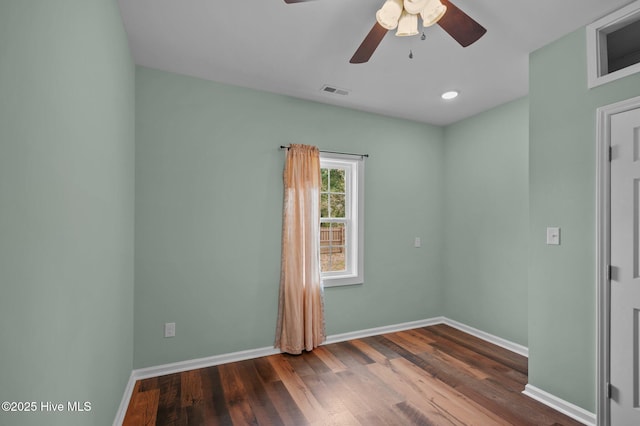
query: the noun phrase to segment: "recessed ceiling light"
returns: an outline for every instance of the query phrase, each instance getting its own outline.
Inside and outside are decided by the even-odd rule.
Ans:
[[[448,100],[453,99],[457,97],[459,93],[458,91],[447,91],[441,95],[442,99]]]

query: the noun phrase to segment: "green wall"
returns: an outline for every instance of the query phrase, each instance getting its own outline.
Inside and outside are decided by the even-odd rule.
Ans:
[[[528,98],[522,98],[449,126],[445,129],[445,242],[444,291],[445,313],[447,317],[519,344],[527,346],[527,311],[528,165]]]
[[[595,404],[595,109],[640,94],[639,75],[587,90],[584,28],[530,54],[530,95],[444,128],[384,117],[143,68],[133,68],[115,0],[38,2],[33,0],[0,3],[0,288],[0,338],[3,343],[0,400],[91,401],[92,412],[72,415],[0,415],[2,424],[110,424],[131,369],[272,345],[276,318],[281,226],[283,144],[307,143],[329,150],[367,153],[365,191],[365,285],[326,289],[327,332],[335,334],[443,315],[529,347],[529,383],[593,412]],[[562,246],[545,245],[545,227],[562,227]],[[163,322],[177,322],[177,337],[162,338]],[[423,248],[413,248],[413,237],[422,237]]]
[[[528,322],[529,342],[529,383],[590,411],[595,412],[596,326],[595,251],[595,120],[597,107],[640,95],[640,74],[591,89],[587,89],[585,30],[580,29],[537,51],[530,55],[530,206]],[[561,246],[549,246],[544,243],[546,226],[561,226]]]
[[[384,117],[138,67],[136,75],[136,209],[135,368],[273,345],[276,318],[280,263],[283,152],[277,147],[291,143],[313,144],[325,150],[367,153],[365,185],[365,285],[326,289],[326,322],[329,335],[441,315],[442,180],[443,130],[437,127]],[[176,338],[162,338],[163,323],[176,321]],[[423,248],[413,248],[413,237],[422,236]]]
[[[134,175],[134,67],[115,0],[44,0],[0,1],[0,394],[0,401],[37,401],[48,401],[65,404],[69,401],[89,401],[92,405],[89,413],[0,413],[0,425],[103,425],[112,423],[132,368]]]

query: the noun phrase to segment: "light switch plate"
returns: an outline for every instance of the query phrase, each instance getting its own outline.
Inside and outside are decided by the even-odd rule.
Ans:
[[[165,323],[164,326],[164,337],[166,338],[171,337],[175,337],[175,328],[176,324],[172,322],[173,323]]]
[[[560,245],[560,228],[558,227],[547,227],[546,238],[546,244],[551,245]]]

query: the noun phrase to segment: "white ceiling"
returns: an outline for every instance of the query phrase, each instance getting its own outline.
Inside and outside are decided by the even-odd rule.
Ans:
[[[455,4],[487,29],[487,33],[473,45],[464,49],[437,25],[425,29],[427,39],[422,41],[419,36],[397,38],[392,30],[387,34],[367,64],[350,64],[349,60],[375,22],[375,13],[385,0],[319,0],[287,5],[283,0],[118,0],[135,62],[143,66],[320,102],[439,125],[449,124],[525,95],[528,91],[528,53],[629,3],[629,0],[452,0]],[[350,91],[346,96],[326,93],[320,90],[326,84]],[[442,101],[439,94],[450,89],[460,90],[460,96],[452,101]],[[411,49],[414,57],[408,58]]]

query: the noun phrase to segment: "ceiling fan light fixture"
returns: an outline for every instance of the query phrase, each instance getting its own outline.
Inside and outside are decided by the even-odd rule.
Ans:
[[[426,27],[433,25],[439,21],[445,13],[447,9],[439,0],[427,0],[426,4],[420,13],[423,21],[423,26]]]
[[[397,29],[396,36],[412,36],[418,34],[418,18],[416,14],[409,13],[404,9],[399,20]]]
[[[403,11],[403,0],[386,0],[382,7],[376,12],[376,19],[379,24],[384,28],[388,30],[393,30],[398,26],[399,20]]]
[[[413,14],[419,14],[426,6],[429,1],[430,0],[404,0],[403,4],[404,8],[408,13]]]

